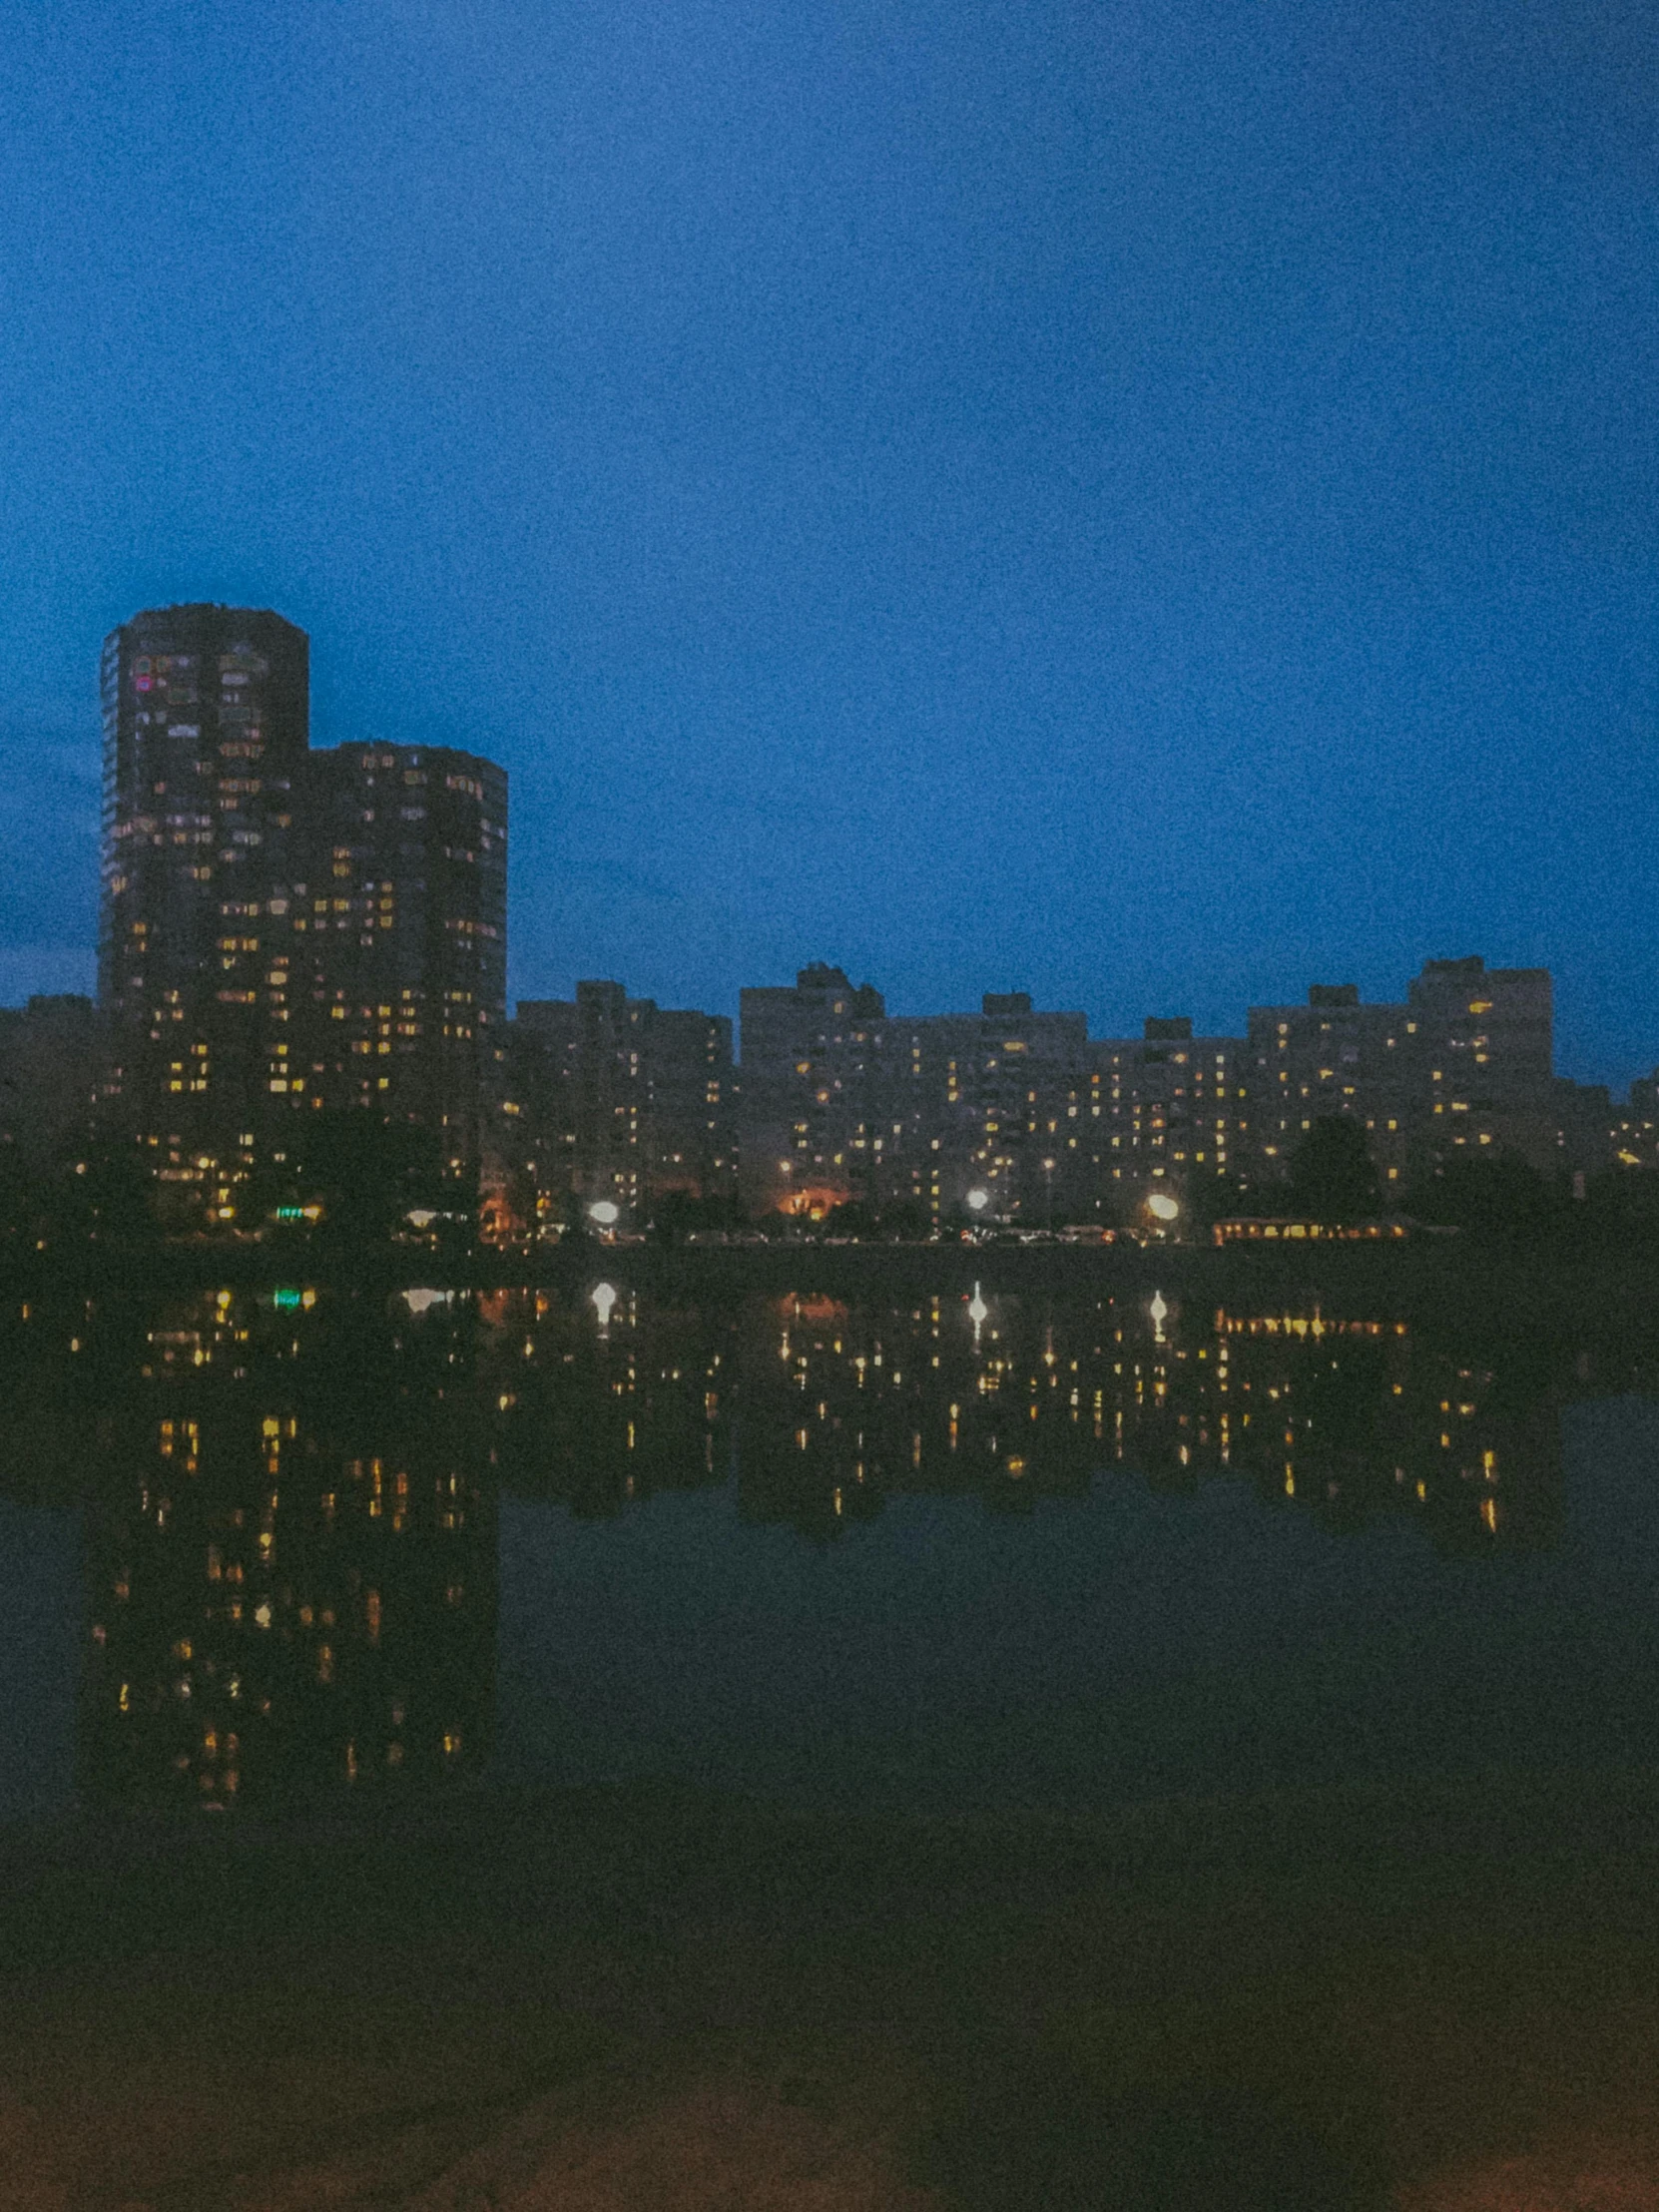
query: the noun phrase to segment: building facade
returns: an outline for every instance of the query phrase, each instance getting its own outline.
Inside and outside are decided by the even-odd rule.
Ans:
[[[505,1081],[506,832],[507,795],[505,772],[478,756],[446,748],[349,745],[309,756],[302,780],[305,875],[291,890],[287,918],[293,1034],[274,1046],[285,1067],[269,1078],[278,1096],[339,1107],[367,1108],[424,1125],[443,1137],[452,1170],[478,1163],[486,1149],[492,1105]]]
[[[877,1120],[870,1142],[878,1199],[923,1204],[935,1217],[952,1218],[969,1205],[969,1193],[988,1214],[1046,1224],[1069,1219],[1073,1160],[1068,1152],[1069,1108],[1077,1093],[1087,1049],[1087,1020],[1082,1013],[1035,1010],[1028,992],[984,993],[978,1012],[888,1019],[883,1033]]]
[[[631,997],[619,981],[579,981],[573,1000],[519,1000],[511,1029],[506,1127],[498,1149],[530,1178],[534,1206],[543,1219],[560,1216],[566,1198],[588,1204],[608,1199],[630,1224],[648,1218],[657,1200],[676,1192],[695,1199],[731,1199],[737,1186],[732,1024],[728,1018]]]
[[[742,1064],[740,1170],[742,1203],[753,1216],[776,1212],[822,1216],[839,1204],[870,1199],[885,1077],[886,1020],[884,996],[871,985],[853,986],[840,968],[820,961],[799,971],[795,986],[744,988],[740,1000]]]
[[[1314,984],[1305,1004],[1252,1006],[1245,1036],[1195,1036],[1188,1016],[1148,1016],[1140,1038],[1091,1038],[1082,1013],[1037,1011],[1026,992],[987,993],[977,1014],[894,1016],[873,986],[852,987],[843,970],[821,963],[801,971],[794,987],[743,992],[740,1159],[749,1211],[828,1214],[839,1203],[923,1206],[935,1220],[955,1219],[970,1202],[984,1217],[1030,1227],[1138,1225],[1160,1191],[1182,1208],[1273,1210],[1302,1142],[1319,1119],[1345,1117],[1362,1125],[1387,1206],[1401,1204],[1411,1183],[1460,1153],[1518,1156],[1544,1172],[1580,1171],[1617,1156],[1606,1098],[1553,1078],[1550,976],[1541,969],[1492,969],[1472,958],[1427,962],[1401,1002],[1364,1004],[1356,984]]]
[[[753,1214],[781,1211],[821,1217],[847,1201],[950,1221],[968,1212],[1033,1228],[1115,1224],[1134,1219],[1148,1191],[1161,1181],[1228,1172],[1249,1159],[1242,1076],[1243,1039],[1193,1039],[1190,1019],[1149,1019],[1143,1039],[1091,1040],[1082,1012],[1037,1010],[1026,992],[987,993],[976,1013],[892,1016],[872,985],[853,990],[842,970],[822,964],[802,970],[795,987],[743,992],[740,1151],[744,1201]]]
[[[0,1145],[26,1173],[39,1176],[60,1163],[66,1154],[84,1150],[92,1135],[104,1071],[103,1030],[92,1000],[79,993],[31,997],[24,1008],[0,1008]]]
[[[1147,1016],[1140,1039],[1100,1039],[1090,1046],[1088,1089],[1078,1105],[1079,1153],[1085,1184],[1074,1219],[1126,1225],[1141,1220],[1147,1200],[1162,1190],[1177,1195],[1198,1182],[1226,1178],[1242,1192],[1259,1180],[1246,1041],[1223,1035],[1194,1037],[1190,1016]]]
[[[1427,961],[1400,1003],[1362,1003],[1357,985],[1314,985],[1306,1005],[1252,1006],[1249,1015],[1250,1060],[1256,1095],[1256,1132],[1264,1182],[1286,1175],[1297,1144],[1316,1118],[1339,1116],[1363,1123],[1384,1193],[1397,1193],[1457,1153],[1517,1156],[1545,1174],[1559,1167],[1562,1147],[1560,1101],[1552,1071],[1552,997],[1547,969],[1488,969],[1480,957]]]
[[[1412,1140],[1422,1136],[1420,1023],[1405,1005],[1362,1003],[1357,984],[1311,985],[1306,1003],[1250,1007],[1245,1052],[1254,1096],[1254,1133],[1259,1182],[1269,1188],[1288,1177],[1297,1147],[1316,1119],[1340,1117],[1361,1122],[1384,1193],[1402,1188],[1412,1171]]]
[[[312,752],[308,742],[308,642],[303,632],[272,612],[193,604],[142,613],[110,635],[103,656],[105,800],[99,1002],[108,1035],[108,1116],[209,1219],[235,1220],[237,1188],[263,1158],[282,1156],[293,1113],[348,1106],[431,1127],[455,1172],[474,1173],[482,1157],[504,1054],[507,795],[505,773],[477,755],[452,749],[359,744]]]
[[[308,751],[308,642],[304,633],[273,612],[189,605],[144,612],[109,635],[101,663],[104,769],[99,997],[108,1028],[111,1103],[120,1125],[147,1147],[163,1179],[226,1189],[251,1166],[270,1120],[271,1083],[289,1022],[284,919],[273,914],[304,867],[295,809]]]
[[[1459,1150],[1507,1152],[1547,1174],[1559,1165],[1560,1139],[1553,1092],[1552,984],[1548,969],[1488,969],[1479,956],[1427,961],[1408,987],[1408,1012],[1414,1023],[1417,1096],[1427,1150],[1440,1159]]]

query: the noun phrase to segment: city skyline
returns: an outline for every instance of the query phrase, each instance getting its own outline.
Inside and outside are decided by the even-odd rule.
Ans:
[[[1559,987],[1562,1065],[1621,1085],[1651,1061],[1659,1019],[1659,934],[1647,854],[1659,789],[1653,620],[1659,442],[1637,396],[1654,382],[1655,269],[1645,209],[1652,16],[1543,0],[1501,41],[1461,9],[1038,10],[1006,23],[937,6],[749,18],[681,0],[650,19],[354,0],[322,17],[222,21],[165,0],[135,18],[103,0],[21,10],[0,222],[10,314],[8,519],[0,561],[0,997],[89,980],[93,902],[62,858],[95,842],[96,639],[134,607],[185,597],[278,606],[317,638],[316,737],[480,749],[508,769],[518,796],[514,996],[567,995],[577,978],[622,973],[663,1002],[734,1012],[737,985],[825,953],[921,1007],[1020,986],[1113,1030],[1178,997],[1209,1030],[1235,1006],[1338,974],[1380,997],[1427,951],[1551,966]]]
[[[1387,996],[1388,978],[1424,958],[1424,932],[1402,919],[1386,932],[1398,954],[1370,945],[1322,962],[1317,946],[1307,958],[1275,951],[1267,940],[1253,961],[1251,948],[1232,946],[1209,959],[1196,952],[1189,968],[1148,968],[1129,951],[1100,967],[1069,993],[1097,1035],[1129,1034],[1154,999],[1193,1007],[1200,1027],[1221,1034],[1244,1006],[1299,996],[1316,971],[1358,978],[1367,1002]],[[97,769],[92,746],[51,748],[33,766],[55,789],[52,804],[70,815],[66,836],[60,813],[57,838],[32,838],[21,867],[50,873],[51,897],[86,917],[89,937],[85,944],[28,946],[0,940],[0,1005],[21,1005],[29,995],[97,994]],[[1611,1046],[1600,999],[1585,997],[1586,972],[1545,948],[1539,957],[1512,964],[1546,966],[1557,981],[1557,1035],[1576,1081],[1605,1082],[1620,1096],[1659,1063],[1659,990],[1655,990],[1648,1044],[1637,1029],[1641,1002],[1619,993],[1621,1042]],[[572,996],[578,983],[627,969],[631,985],[664,1003],[684,999],[733,1020],[746,983],[736,967],[719,968],[707,989],[677,989],[656,979],[681,967],[668,921],[658,944],[633,961],[615,955],[597,928],[586,939],[595,957],[529,968],[530,955],[514,952],[510,930],[507,1002]],[[863,934],[855,928],[803,924],[795,950],[779,949],[770,964],[781,978],[810,957],[840,958],[845,946],[830,940]],[[1032,986],[1035,997],[1057,1002],[1068,994],[1044,984],[1054,964],[1039,957],[1015,971],[1007,961],[991,968],[1000,989]],[[866,964],[892,977],[915,973],[916,947],[897,940],[874,948]],[[509,881],[509,910],[541,906],[558,885],[515,869]],[[316,747],[336,754],[354,745],[395,746],[395,739],[336,730]],[[984,973],[958,961],[953,989],[965,1005],[989,987]],[[914,984],[908,1013],[939,1012],[950,997],[927,1007]],[[1447,938],[1430,957],[1461,957],[1470,947]],[[66,871],[57,861],[64,845],[80,849],[81,865]],[[1569,995],[1559,989],[1563,973],[1576,976],[1581,988]],[[1272,973],[1286,986],[1276,992],[1254,980]],[[1139,992],[1130,977],[1151,973],[1153,987]],[[12,834],[27,834],[27,820],[13,812]],[[0,777],[6,774],[4,727],[0,722]],[[1536,947],[1539,933],[1521,931]]]
[[[698,2204],[1344,2211],[1659,2200],[1651,1856],[1659,1523],[1659,247],[1654,0],[17,0],[0,84],[0,1785],[5,2204]]]
[[[1107,1227],[1283,1208],[1318,1124],[1335,1118],[1360,1132],[1367,1168],[1322,1201],[1365,1214],[1395,1210],[1457,1156],[1505,1160],[1583,1196],[1592,1177],[1654,1159],[1653,1080],[1633,1079],[1628,1105],[1555,1073],[1553,980],[1547,967],[1488,966],[1481,955],[1426,959],[1402,1001],[1365,999],[1356,980],[1327,977],[1209,1033],[1171,1004],[1105,1037],[1082,1009],[1038,1009],[1029,989],[982,991],[976,1013],[889,1009],[883,988],[819,958],[787,985],[743,983],[739,1023],[703,1008],[665,1008],[614,979],[580,978],[571,999],[521,997],[508,1013],[508,782],[499,766],[473,751],[370,743],[311,746],[308,634],[276,611],[187,602],[139,611],[108,634],[100,661],[104,749],[98,1001],[37,997],[1,1025],[6,1141],[40,1162],[76,1130],[137,1144],[177,1224],[240,1232],[275,1203],[302,1213],[340,1174],[333,1109],[371,1110],[393,1173],[469,1182],[491,1235],[557,1234],[576,1205],[631,1224],[713,1205],[723,1219],[825,1218],[849,1205],[911,1229],[967,1217]]]
[[[1457,1158],[1500,1161],[1585,1196],[1592,1176],[1652,1164],[1652,1103],[1634,1083],[1628,1115],[1600,1089],[1555,1076],[1553,979],[1546,967],[1488,967],[1481,955],[1426,960],[1403,1001],[1366,1001],[1354,980],[1316,979],[1303,1001],[1249,1005],[1246,1029],[1201,1030],[1187,1009],[1144,1014],[1139,1034],[1092,1035],[1086,1012],[1036,1009],[1030,990],[983,991],[977,1013],[889,1012],[883,989],[820,958],[785,985],[743,985],[739,1027],[708,1010],[663,1008],[615,980],[581,979],[571,1000],[521,998],[508,1018],[508,778],[474,752],[370,743],[311,747],[308,634],[275,611],[189,602],[140,611],[108,634],[100,661],[104,751],[99,1011],[78,1026],[69,1001],[32,1001],[9,1048],[9,1141],[41,1152],[41,1073],[59,1096],[82,1080],[90,1122],[139,1146],[174,1224],[240,1232],[283,1205],[299,1219],[339,1182],[337,1110],[371,1111],[393,1172],[466,1181],[491,1236],[558,1235],[576,1208],[629,1224],[712,1206],[721,1218],[825,1220],[847,1206],[911,1231],[972,1218],[1111,1229],[1282,1209],[1308,1181],[1297,1165],[1328,1120],[1348,1124],[1363,1159],[1320,1199],[1353,1217],[1396,1210]],[[402,1194],[431,1215],[436,1185]]]
[[[616,979],[582,978],[572,998],[507,998],[508,778],[491,759],[446,747],[311,746],[308,636],[276,611],[191,603],[141,610],[109,633],[100,659],[105,751],[99,998],[37,997],[0,1021],[0,1127],[15,1159],[47,1167],[79,1143],[136,1145],[172,1228],[232,1233],[352,1203],[370,1147],[375,1185],[430,1221],[467,1185],[490,1237],[555,1236],[585,1216],[630,1226],[858,1218],[907,1235],[979,1219],[1113,1232],[1321,1207],[1354,1221],[1427,1204],[1453,1161],[1500,1163],[1502,1188],[1589,1194],[1591,1182],[1659,1159],[1652,1078],[1633,1079],[1628,1104],[1555,1072],[1553,980],[1547,967],[1489,965],[1480,954],[1425,959],[1402,999],[1368,1000],[1355,980],[1328,976],[1209,1032],[1170,1003],[1105,1036],[1081,1009],[1038,1007],[1029,989],[982,991],[977,1011],[912,1011],[824,958],[798,969],[794,984],[744,983],[738,1024],[706,1009],[665,1007]]]
[[[311,641],[307,633],[271,609],[232,608],[222,603],[172,602],[126,619],[106,638],[103,710],[106,726],[106,751],[110,743],[112,700],[121,695],[119,683],[112,689],[110,658],[118,639],[124,639],[135,626],[174,618],[233,617],[245,626],[268,627],[293,641],[292,649],[298,653],[295,700],[285,712],[285,720],[292,722],[298,755],[308,766],[311,804],[320,808],[344,809],[353,822],[365,794],[347,788],[359,754],[366,765],[363,771],[371,783],[374,765],[383,751],[389,768],[394,758],[407,769],[408,762],[418,762],[422,748],[386,747],[382,741],[358,739],[343,741],[332,748],[310,747],[309,656]],[[29,996],[51,997],[84,990],[87,996],[99,996],[109,1010],[113,1004],[108,975],[101,980],[96,972],[89,978],[58,972],[39,977],[39,989],[30,988]],[[723,996],[728,1003],[753,997],[763,999],[778,986],[756,985],[728,978],[725,992],[712,993],[713,1006],[670,1018],[724,1021],[735,1036],[741,1034],[731,1015],[717,1010]],[[1090,995],[1090,1005],[1078,1008],[1073,1018],[1080,1020],[1091,1037],[1132,1036],[1146,1017],[1143,1009],[1128,1020],[1102,1021],[1094,1010],[1102,1001],[1098,992]],[[1199,973],[1167,995],[1169,1001],[1178,1001],[1184,1008],[1214,1006],[1217,997],[1213,986]],[[1245,1030],[1238,1025],[1239,1008],[1236,1004],[1228,1015],[1207,1025],[1200,1016],[1182,1012],[1190,1025],[1196,1018],[1201,1035],[1207,1029],[1216,1036],[1242,1042]],[[1622,1098],[1630,1084],[1650,1085],[1657,1053],[1650,1051],[1631,1075],[1608,1086]],[[897,1005],[892,1012],[893,1019],[931,1021],[945,1018],[942,1009]],[[519,990],[516,1001],[528,1007],[550,1007],[560,1002],[546,989],[530,992]],[[582,990],[619,987],[592,976],[578,976],[570,983],[572,1006]],[[1342,992],[1357,994],[1360,1002],[1373,1007],[1387,1004],[1351,980],[1343,981]],[[424,749],[434,756],[448,752],[457,761],[473,761],[483,768],[491,767],[477,756],[450,749],[433,747]],[[106,894],[103,930],[106,940],[104,952],[91,955],[95,972],[101,957],[107,964],[110,959],[108,898]],[[1299,1003],[1303,989],[1313,992],[1335,988],[1330,982],[1309,986],[1305,977],[1297,981],[1295,999],[1284,1003]],[[887,972],[904,970],[904,947],[888,948],[895,956],[882,963]],[[506,1008],[516,1002],[511,990],[501,990],[499,1019],[506,1018]],[[1246,1011],[1251,1016],[1271,1001],[1253,997],[1246,1000]],[[189,963],[191,955],[182,944],[169,948],[173,957]],[[107,879],[111,860],[109,849],[104,849],[99,863]],[[506,933],[506,974],[511,974],[511,937]],[[494,803],[497,812],[505,813],[505,786]],[[1011,996],[1030,1002],[1033,993],[1016,989]],[[1456,956],[1435,955],[1440,965],[1455,964]],[[980,995],[988,1006],[999,994],[981,991]],[[0,975],[4,974],[5,948],[0,945]],[[325,787],[328,776],[340,788],[336,793]],[[641,1001],[655,1007],[657,1000],[648,994]],[[1552,977],[1554,972],[1545,962],[1537,964]],[[511,905],[511,878],[507,884],[507,905]],[[232,683],[246,683],[247,677],[232,676]],[[388,868],[392,864],[389,846],[385,857]],[[106,760],[105,783],[111,771]],[[603,966],[614,968],[615,963],[601,962]],[[1355,962],[1355,967],[1373,964]],[[135,702],[127,701],[129,711]],[[342,783],[341,770],[347,771]],[[491,768],[492,776],[501,773]]]

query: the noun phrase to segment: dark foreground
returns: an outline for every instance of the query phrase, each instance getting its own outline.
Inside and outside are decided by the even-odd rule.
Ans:
[[[369,2206],[691,2212],[691,2208],[1207,2208],[1624,2212],[1659,2205],[1659,1773],[1575,1775],[1147,1808],[1092,1823],[922,1824],[796,1816],[655,1793],[461,1798],[390,1829],[341,1826],[278,1834],[236,1823],[11,1837],[0,1854],[0,2202],[11,2212],[214,2212]]]

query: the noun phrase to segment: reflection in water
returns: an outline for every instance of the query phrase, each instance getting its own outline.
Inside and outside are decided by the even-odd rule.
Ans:
[[[345,1292],[208,1293],[148,1316],[14,1309],[3,1325],[13,1472],[44,1435],[60,1437],[86,1512],[82,1775],[87,1791],[133,1804],[233,1807],[438,1787],[480,1769],[490,1749],[494,1687],[498,1493],[557,1499],[583,1519],[625,1515],[661,1491],[733,1484],[739,1515],[833,1543],[904,1491],[971,1497],[1004,1514],[1130,1477],[1175,1494],[1217,1480],[1248,1484],[1265,1507],[1352,1531],[1383,1515],[1416,1520],[1439,1551],[1475,1553],[1552,1544],[1560,1527],[1559,1391],[1536,1361],[1502,1374],[1417,1341],[1402,1322],[1377,1317],[1187,1311],[1167,1296],[1059,1303],[981,1291],[893,1307],[801,1296],[704,1309],[655,1303],[622,1284],[568,1294],[411,1291],[391,1300]]]
[[[91,1791],[138,1803],[193,1802],[210,1809],[310,1796],[338,1784],[368,1790],[426,1785],[482,1757],[491,1723],[495,1565],[492,1488],[460,1362],[464,1335],[435,1336],[439,1358],[412,1358],[388,1326],[219,1294],[155,1327],[91,1515],[86,1557],[91,1649],[82,1695],[84,1778]]]
[[[987,1300],[975,1294],[896,1310],[797,1297],[714,1316],[652,1308],[622,1297],[603,1332],[542,1296],[483,1302],[480,1364],[503,1379],[498,1464],[514,1488],[564,1498],[580,1513],[616,1512],[657,1490],[735,1473],[740,1510],[823,1538],[877,1512],[889,1492],[976,1493],[985,1503],[1019,1510],[1045,1494],[1081,1493],[1101,1471],[1120,1466],[1168,1489],[1223,1475],[1248,1479],[1265,1501],[1315,1511],[1335,1526],[1355,1526],[1379,1513],[1415,1515],[1442,1549],[1551,1541],[1560,1508],[1558,1397],[1534,1369],[1504,1377],[1416,1346],[1402,1323],[1297,1314],[1187,1318],[1160,1294],[1149,1305]]]

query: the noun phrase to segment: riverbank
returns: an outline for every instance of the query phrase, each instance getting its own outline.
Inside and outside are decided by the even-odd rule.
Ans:
[[[177,1245],[150,1252],[44,1258],[13,1270],[2,1291],[6,1301],[150,1300],[220,1288],[256,1290],[307,1284],[388,1296],[405,1287],[432,1285],[477,1291],[536,1290],[584,1297],[601,1278],[670,1304],[729,1304],[751,1296],[818,1295],[862,1302],[901,1302],[968,1293],[975,1282],[1004,1295],[1066,1298],[1150,1296],[1154,1289],[1243,1314],[1326,1303],[1436,1325],[1486,1314],[1500,1330],[1593,1335],[1606,1326],[1658,1336],[1659,1253],[1644,1244],[1542,1246],[1498,1238],[1424,1234],[1394,1243],[1288,1243],[1277,1247],[1197,1245],[841,1244],[813,1241],[678,1247],[585,1240],[519,1251],[485,1248],[463,1256],[441,1256],[411,1247],[343,1248],[324,1243]]]
[[[1142,1806],[1106,1821],[902,1822],[795,1817],[712,1797],[649,1791],[466,1798],[378,1827],[62,1829],[0,1840],[0,2201],[19,2212],[177,2212],[331,2205],[635,2207],[674,2212],[718,2204],[1007,2212],[1036,2204],[1328,2212],[1387,2203],[1418,2212],[1659,2204],[1659,1775],[1500,1775],[1483,1782]]]

